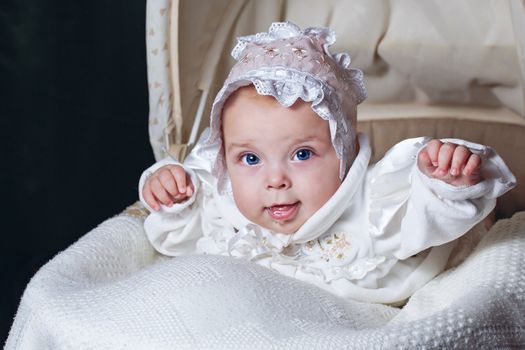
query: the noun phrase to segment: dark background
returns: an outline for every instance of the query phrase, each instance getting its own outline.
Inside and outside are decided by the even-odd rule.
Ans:
[[[0,114],[2,213],[1,246],[2,296],[0,302],[0,346],[5,341],[24,288],[36,271],[52,257],[106,219],[118,213],[137,200],[137,181],[142,170],[154,161],[147,133],[148,104],[145,35],[146,0],[99,0],[79,1],[1,0],[0,5]]]

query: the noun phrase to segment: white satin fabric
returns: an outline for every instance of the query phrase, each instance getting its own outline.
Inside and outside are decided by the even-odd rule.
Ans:
[[[170,207],[162,206],[159,212],[153,211],[143,199],[141,190],[148,175],[165,165],[179,163],[171,159],[160,160],[142,174],[139,185],[141,202],[152,212],[145,221],[145,231],[151,243],[160,253],[171,256],[202,254],[229,255],[250,260],[286,275],[313,284],[339,296],[368,302],[400,303],[443,270],[457,239],[468,231],[494,208],[497,198],[515,185],[516,180],[501,158],[489,147],[455,139],[447,141],[465,145],[482,157],[483,181],[473,186],[455,187],[423,175],[416,166],[417,153],[430,140],[424,137],[405,140],[397,144],[376,164],[369,166],[371,150],[366,135],[359,134],[360,150],[345,179],[335,194],[293,235],[285,235],[267,230],[248,221],[237,209],[230,190],[220,194],[217,188],[217,181],[211,174],[210,154],[216,154],[217,150],[204,145],[205,134],[182,165],[191,176],[195,189],[194,195],[187,201]]]

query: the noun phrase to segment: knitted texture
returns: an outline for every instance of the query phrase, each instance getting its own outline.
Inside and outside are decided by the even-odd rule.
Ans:
[[[196,256],[180,258],[166,258],[155,253],[145,238],[142,218],[120,215],[105,222],[42,267],[27,286],[6,344],[6,349],[318,349],[413,349],[469,348],[482,349],[525,347],[525,211],[510,219],[498,221],[464,262],[440,275],[413,295],[403,308],[344,300],[312,286],[243,260],[217,256]]]

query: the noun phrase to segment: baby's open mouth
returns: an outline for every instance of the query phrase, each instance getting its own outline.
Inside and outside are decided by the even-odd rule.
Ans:
[[[266,209],[271,218],[275,220],[282,221],[288,220],[293,218],[297,213],[299,206],[299,201],[291,204],[277,204],[270,207],[266,207]]]

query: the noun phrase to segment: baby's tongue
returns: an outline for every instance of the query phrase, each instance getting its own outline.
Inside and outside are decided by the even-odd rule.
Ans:
[[[291,218],[295,213],[298,203],[294,203],[292,204],[288,204],[276,205],[268,208],[268,211],[271,217],[276,220],[285,220]]]

